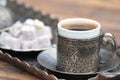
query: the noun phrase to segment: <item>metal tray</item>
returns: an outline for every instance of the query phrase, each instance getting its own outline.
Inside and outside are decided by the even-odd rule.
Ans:
[[[44,50],[33,51],[35,50],[31,51],[20,51],[9,49],[7,49],[0,47],[0,50],[4,53],[0,53],[0,58],[1,58],[12,63],[17,65],[19,67],[26,69],[27,71],[32,73],[39,77],[43,77],[44,78],[43,80],[54,80],[58,79],[56,78],[52,75],[53,76],[46,74],[46,72],[42,70],[40,69],[42,69],[40,65],[38,64],[37,59],[37,55],[42,51]],[[57,24],[59,20],[59,19],[56,18],[51,16],[51,15],[45,13],[41,11],[37,11],[32,8],[25,5],[26,4],[22,4],[17,0],[7,0],[7,4],[6,8],[10,8],[8,9],[11,10],[14,16],[15,17],[13,17],[15,21],[19,20],[19,21],[23,22],[27,19],[29,18],[34,19],[38,19],[44,22],[46,26],[47,25],[50,26],[52,31],[52,35],[54,36],[51,42],[53,43],[51,44],[55,44],[56,42],[56,35],[55,31],[56,33]],[[22,62],[22,61],[26,61],[27,62]]]
[[[15,57],[10,56],[9,54],[0,52],[0,60],[2,60],[12,64],[15,66],[16,66],[21,69],[23,69],[32,74],[38,77],[42,80],[58,80],[55,76],[51,75],[50,75],[44,71],[37,68],[37,67],[29,65],[27,62],[23,61],[22,61],[19,59]]]

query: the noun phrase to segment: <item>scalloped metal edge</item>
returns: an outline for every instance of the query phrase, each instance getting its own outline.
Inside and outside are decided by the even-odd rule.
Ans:
[[[12,57],[10,54],[6,53],[4,53],[0,52],[0,59],[1,59],[14,65],[29,72],[30,73],[38,77],[42,80],[58,80],[54,75],[50,75],[46,72],[44,70],[40,70],[37,68],[33,66],[30,66],[27,62],[23,61],[22,61],[16,57]]]
[[[35,7],[31,7],[31,5],[23,3],[19,0],[14,0],[16,1],[13,0],[13,2],[16,2],[16,4],[21,5],[22,5],[26,8],[32,8],[34,10],[32,11],[39,12],[38,8],[37,10]],[[59,22],[61,19],[54,15],[47,13],[44,11],[40,11],[42,13],[43,16],[48,15],[49,15],[49,18],[53,19],[57,19]]]

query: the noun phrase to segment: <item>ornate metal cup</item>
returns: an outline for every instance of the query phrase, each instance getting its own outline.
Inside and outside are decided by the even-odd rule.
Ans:
[[[115,51],[116,45],[113,35],[109,33],[101,34],[100,24],[97,22],[93,20],[81,18],[71,18],[73,19],[68,19],[60,21],[58,24],[58,35],[57,52],[57,69],[61,71],[67,72],[78,73],[93,73],[97,71],[99,67],[98,68],[99,58],[99,54],[100,46],[103,40],[106,36],[112,38],[111,43],[112,45],[113,43],[112,49],[114,49]],[[95,26],[97,27],[91,30],[85,31],[75,31],[69,30],[61,26],[64,24],[71,24],[71,22],[85,22],[87,24],[89,23],[97,25]]]

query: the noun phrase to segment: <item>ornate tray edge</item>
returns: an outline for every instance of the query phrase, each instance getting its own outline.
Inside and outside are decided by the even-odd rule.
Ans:
[[[1,59],[10,63],[22,69],[23,69],[36,76],[43,80],[58,80],[54,75],[50,75],[46,72],[42,70],[40,70],[37,68],[33,66],[30,66],[27,62],[23,61],[22,61],[16,57],[13,57],[7,53],[4,53],[0,52],[0,59]]]

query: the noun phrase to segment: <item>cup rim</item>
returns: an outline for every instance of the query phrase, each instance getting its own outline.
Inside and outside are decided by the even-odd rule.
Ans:
[[[90,32],[100,29],[101,26],[100,23],[94,20],[86,18],[67,18],[69,19],[64,19],[57,23],[59,24],[57,25],[59,29],[60,29],[64,31],[75,33],[83,33]],[[61,26],[62,23],[65,22],[74,21],[72,20],[82,21],[86,21],[91,22],[96,24],[97,26],[95,29],[83,31],[77,31],[66,29]]]

